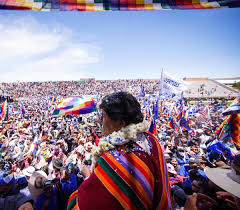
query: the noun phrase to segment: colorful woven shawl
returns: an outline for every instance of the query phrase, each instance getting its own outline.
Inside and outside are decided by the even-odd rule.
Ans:
[[[140,146],[137,144],[134,145],[134,151],[126,147],[122,147],[116,150],[105,152],[98,160],[94,172],[95,174],[108,191],[116,198],[124,209],[160,209],[164,210],[171,209],[170,192],[167,169],[160,144],[151,133],[145,133],[145,138],[147,139],[151,154],[142,151]],[[71,206],[76,208],[76,198],[72,196],[72,200],[69,199],[69,204],[73,203]],[[144,160],[149,160],[153,163],[152,168],[148,166]],[[154,174],[151,172],[154,171]]]

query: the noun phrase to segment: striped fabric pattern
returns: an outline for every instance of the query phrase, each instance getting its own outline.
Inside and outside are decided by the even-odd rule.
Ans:
[[[157,148],[158,152],[158,159],[157,159],[159,162],[158,166],[160,167],[160,176],[157,177],[161,179],[160,182],[161,184],[162,182],[161,190],[162,188],[161,194],[161,198],[158,205],[157,210],[171,210],[171,198],[170,194],[171,194],[168,176],[168,172],[165,160],[163,154],[162,149],[159,143],[154,136],[150,133],[147,134],[151,135],[156,140],[151,142],[153,143],[151,144],[155,144]]]
[[[202,9],[225,8],[231,8],[240,7],[240,0],[47,0],[49,1],[41,0],[0,0],[0,9],[19,10],[25,10],[48,11],[74,11],[72,10],[81,11],[127,11],[150,10],[167,10],[176,9],[180,10],[187,9]]]
[[[67,210],[79,210],[77,203],[77,200],[78,190],[77,190],[73,192],[70,197],[69,197]]]
[[[99,179],[104,185],[107,189],[120,203],[124,209],[150,209],[157,208],[153,206],[154,193],[155,189],[155,178],[152,173],[146,164],[135,154],[133,152],[126,154],[121,150],[117,151],[106,152],[97,160],[98,166],[94,170],[94,172]],[[167,170],[159,143],[155,140],[153,143],[157,149],[157,158],[161,174],[162,175],[158,174],[161,184],[161,199],[159,199],[158,209],[171,209],[170,202],[170,193],[168,181],[168,177]],[[153,135],[149,133],[150,134],[145,136]]]
[[[151,173],[147,167],[144,167],[144,163],[142,161],[137,164],[137,156],[133,155],[131,158],[135,165],[131,164],[131,159],[127,159],[124,155],[120,153],[119,156],[112,153],[108,153],[107,155],[105,154],[97,161],[100,167],[95,168],[95,173],[105,186],[114,196],[121,204],[125,209],[148,209],[152,207],[153,191],[154,188],[153,177]]]
[[[231,135],[233,142],[239,146],[240,146],[240,115],[239,113],[237,114],[232,115],[231,124]]]

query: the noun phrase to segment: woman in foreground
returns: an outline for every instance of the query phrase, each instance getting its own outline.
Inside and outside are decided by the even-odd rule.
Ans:
[[[170,192],[167,171],[161,148],[159,144],[153,135],[147,131],[149,127],[148,123],[144,119],[139,102],[131,94],[123,92],[119,92],[104,97],[100,106],[101,116],[101,122],[103,127],[104,139],[100,141],[98,146],[94,151],[93,168],[92,172],[85,166],[82,167],[82,173],[86,180],[80,186],[78,190],[69,197],[68,209],[110,209],[163,209],[171,209]]]

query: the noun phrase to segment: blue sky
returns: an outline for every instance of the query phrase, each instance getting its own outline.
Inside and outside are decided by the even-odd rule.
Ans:
[[[79,78],[94,77],[98,79],[154,78],[160,78],[161,69],[177,77],[233,77],[240,76],[240,9],[231,9],[195,10],[182,10],[131,12],[47,12],[21,11],[0,11],[0,60],[1,64],[0,71],[0,81],[78,80]]]

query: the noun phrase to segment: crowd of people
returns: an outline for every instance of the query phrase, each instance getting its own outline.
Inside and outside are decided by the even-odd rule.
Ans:
[[[99,196],[93,191],[98,189],[98,180],[106,184],[103,179],[92,177],[92,173],[99,174],[100,169],[96,170],[96,155],[100,148],[110,147],[104,143],[109,135],[116,130],[104,130],[104,121],[102,115],[107,114],[105,121],[109,115],[113,124],[118,131],[132,123],[137,125],[141,122],[146,122],[145,128],[141,132],[149,130],[152,136],[147,138],[150,145],[154,144],[153,137],[161,147],[166,166],[171,193],[165,192],[172,197],[168,204],[160,209],[240,209],[240,164],[239,145],[233,142],[230,135],[219,141],[219,128],[224,119],[221,114],[225,107],[220,104],[207,104],[208,113],[204,112],[206,105],[200,102],[193,104],[184,104],[182,100],[174,103],[166,100],[158,101],[156,96],[151,95],[156,87],[157,82],[130,81],[116,82],[107,81],[69,82],[21,83],[1,84],[1,88],[16,100],[9,105],[8,118],[0,120],[0,208],[9,210],[16,209],[71,209],[74,192],[78,192],[79,209],[101,209],[98,203],[94,204],[94,200],[101,201],[93,196]],[[58,117],[50,116],[58,102],[51,101],[49,96],[54,96],[58,99],[73,95],[94,95],[95,102],[100,106],[98,111],[84,115],[73,115]],[[130,90],[140,103],[143,119],[137,122],[129,120],[125,115],[131,116],[131,112],[127,112],[118,107],[117,118],[109,106],[115,106],[112,102],[106,105],[111,98],[107,100],[104,96],[114,92]],[[153,203],[133,206],[138,209],[155,209],[158,202],[154,200],[158,189],[154,189]],[[129,103],[121,101],[127,109],[131,109],[132,103],[138,108],[138,103],[131,99]],[[117,209],[126,208],[125,204],[113,202],[108,205]],[[139,96],[143,85],[148,96]],[[159,186],[155,183],[155,188],[168,188],[167,184]],[[142,153],[153,149],[145,148],[142,142],[140,148],[144,148]],[[114,125],[119,119],[123,120],[124,124]],[[107,193],[104,201],[113,199]],[[23,113],[19,105],[20,101],[25,109]],[[88,201],[88,207],[80,204]],[[164,175],[155,170],[153,174]],[[119,117],[122,111],[125,114],[123,118]],[[233,172],[233,176],[227,176],[229,172]],[[85,193],[89,190],[92,189],[92,194]],[[156,126],[152,129],[152,122]],[[151,160],[144,160],[146,164]],[[99,161],[98,165],[105,164]],[[185,110],[184,117],[181,113]],[[110,209],[105,206],[101,208]],[[99,110],[104,110],[103,114]],[[160,167],[164,167],[163,162]]]
[[[37,98],[35,97],[56,96],[61,96],[86,95],[94,95],[98,92],[104,94],[119,91],[127,91],[133,93],[140,90],[142,85],[144,85],[146,94],[152,94],[158,91],[158,84],[159,80],[145,80],[141,79],[135,80],[97,80],[88,80],[71,81],[45,82],[27,82],[5,83],[0,83],[0,94],[5,95],[9,95],[15,98],[32,97]]]

